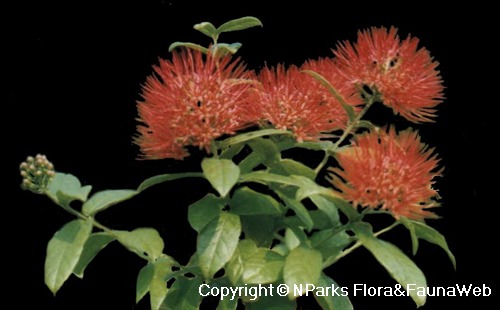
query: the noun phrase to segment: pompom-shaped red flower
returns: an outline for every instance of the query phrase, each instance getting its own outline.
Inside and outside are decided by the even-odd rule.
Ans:
[[[261,84],[260,90],[256,91],[255,103],[261,108],[263,119],[270,122],[278,129],[291,130],[295,135],[298,141],[319,140],[324,134],[343,127],[347,122],[347,116],[340,104],[331,93],[315,79],[300,70],[311,70],[327,75],[331,80],[334,76],[333,65],[329,59],[325,59],[317,61],[310,61],[301,68],[292,65],[287,69],[282,65],[272,68],[267,67],[261,70],[259,77]],[[341,76],[337,75],[340,81],[346,81]],[[330,82],[334,85],[338,84],[336,80]],[[342,85],[342,93],[346,92]],[[353,92],[348,93],[349,98]]]
[[[443,89],[442,80],[437,69],[438,63],[433,60],[426,48],[418,48],[419,39],[408,36],[403,42],[398,37],[396,28],[392,27],[388,30],[384,28],[374,28],[359,32],[357,42],[353,45],[349,42],[343,42],[335,52],[342,71],[348,79],[360,86],[367,86],[380,94],[384,104],[412,122],[427,122],[432,121],[435,113],[435,106],[442,102],[443,96]]]
[[[160,60],[160,65],[154,67],[156,75],[149,76],[143,90],[143,101],[138,103],[138,108],[140,119],[144,124],[137,127],[140,135],[135,139],[146,159],[154,159],[169,158],[182,159],[188,155],[185,146],[192,145],[209,150],[211,142],[215,139],[226,134],[232,134],[255,121],[257,116],[248,100],[248,91],[252,84],[254,74],[247,70],[237,61],[231,61],[230,57],[217,58],[210,55],[206,56],[196,51],[188,50],[178,54],[174,54],[172,61]]]
[[[342,74],[338,67],[338,62],[332,58],[321,58],[317,60],[308,60],[299,68],[302,70],[306,70],[313,71],[319,74],[328,81],[345,103],[355,107],[363,103],[363,101],[355,84],[354,84]],[[335,115],[341,116],[337,122],[337,128],[344,128],[347,123],[347,117],[340,103],[330,91],[327,87],[320,85],[317,80],[317,86],[315,92],[319,93],[324,100],[329,102],[329,105]]]
[[[433,178],[440,175],[441,171],[437,171],[438,160],[431,149],[421,142],[417,132],[410,130],[403,131],[397,134],[393,127],[388,132],[370,133],[359,136],[351,147],[338,154],[338,162],[342,169],[338,168],[332,168],[332,183],[334,187],[341,191],[341,195],[355,206],[367,207],[375,209],[379,208],[389,211],[395,218],[406,217],[411,219],[422,220],[426,218],[437,218],[435,214],[425,209],[439,206],[433,198],[438,196],[437,191],[432,188]]]

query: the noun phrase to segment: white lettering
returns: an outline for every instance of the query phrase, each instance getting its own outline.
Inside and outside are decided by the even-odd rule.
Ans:
[[[472,287],[472,284],[470,284],[467,288],[464,284],[461,288],[457,283],[456,285],[457,291],[459,292],[460,296],[463,296],[463,293],[465,296],[469,296],[469,293]],[[455,296],[454,294],[453,296]]]
[[[199,290],[198,291],[199,295],[205,297],[209,295],[211,294],[209,292],[205,293],[202,292],[203,288],[205,288],[205,287],[209,289],[211,287],[207,284],[203,284],[199,286]]]

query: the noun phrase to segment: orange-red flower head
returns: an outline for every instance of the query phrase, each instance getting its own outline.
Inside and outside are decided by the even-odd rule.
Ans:
[[[392,27],[388,30],[384,28],[373,28],[358,33],[358,41],[353,45],[349,42],[343,42],[334,53],[337,57],[341,70],[346,77],[359,86],[368,86],[375,92],[379,93],[384,104],[412,122],[427,122],[432,121],[435,113],[435,106],[442,102],[443,96],[443,89],[442,80],[436,68],[439,64],[433,60],[426,48],[418,48],[419,39],[408,36],[403,42],[398,37],[396,28]]]
[[[324,59],[317,61],[310,61],[301,67],[291,66],[287,69],[282,65],[272,68],[265,67],[259,74],[260,87],[255,93],[255,104],[260,107],[263,119],[269,122],[279,129],[289,130],[293,132],[298,141],[319,140],[324,134],[344,127],[347,122],[347,116],[340,104],[328,90],[312,77],[300,70],[314,70],[321,74],[325,74],[335,81],[329,81],[334,85],[340,81],[344,84],[344,80],[339,74],[337,80],[333,79],[335,75],[333,65],[330,59]],[[353,93],[352,89],[347,91],[342,83],[340,90],[350,98]]]
[[[432,188],[433,178],[440,175],[440,171],[436,172],[438,160],[431,149],[421,142],[417,132],[410,130],[403,131],[397,134],[393,127],[388,132],[370,133],[359,136],[351,147],[338,154],[337,159],[341,168],[332,168],[332,185],[339,190],[345,199],[352,202],[354,206],[359,206],[387,210],[397,219],[404,217],[419,220],[427,218],[437,218],[435,214],[426,209],[438,206],[438,203],[433,199],[438,196],[437,191]]]
[[[211,142],[215,139],[226,134],[232,134],[255,121],[256,115],[248,100],[248,91],[252,83],[253,73],[246,70],[238,61],[231,61],[230,57],[217,58],[210,55],[206,56],[196,51],[188,50],[178,54],[174,54],[172,61],[160,60],[160,65],[154,67],[156,74],[148,77],[146,84],[143,88],[143,101],[138,103],[138,108],[140,120],[144,125],[138,126],[139,136],[135,139],[146,159],[170,158],[181,159],[188,155],[185,146],[192,145],[209,150]]]

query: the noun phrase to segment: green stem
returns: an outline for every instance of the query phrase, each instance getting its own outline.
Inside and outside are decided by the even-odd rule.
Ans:
[[[87,216],[76,210],[75,210],[68,205],[60,205],[64,210],[73,215],[79,219],[87,221],[91,221],[92,225],[97,228],[102,230],[114,237],[116,238],[116,236],[113,231],[113,230],[102,224],[98,222],[95,218]],[[136,253],[138,256],[149,262],[152,259],[148,257],[149,256],[138,254],[140,253]]]
[[[319,165],[314,170],[317,175],[321,171],[328,161],[329,157],[331,156],[330,152],[335,153],[338,149],[340,145],[347,137],[359,122],[373,104],[375,101],[375,97],[370,97],[365,106],[356,117],[353,121],[350,122],[340,137],[335,143],[329,151],[331,152],[326,151],[323,159]]]
[[[314,171],[317,176],[319,173],[327,163],[330,156],[328,153],[328,152],[325,151],[325,154],[320,164],[316,167]]]
[[[95,218],[87,216],[78,211],[75,210],[69,206],[65,205],[61,205],[62,208],[69,213],[80,219],[87,221],[91,221],[93,225],[93,226],[106,232],[112,234],[112,230],[104,225],[98,222]]]
[[[278,233],[274,233],[274,239],[275,239],[283,243],[285,242],[285,240],[283,236],[282,236]]]
[[[347,137],[366,113],[371,106],[372,106],[375,101],[375,97],[370,97],[367,102],[365,106],[356,117],[353,121],[349,122],[349,123],[347,127],[341,136],[332,147],[333,153],[337,150],[339,146]]]
[[[79,219],[85,220],[89,220],[89,218],[81,213],[73,209],[68,205],[61,205],[63,204],[59,205],[66,211],[71,214],[73,215]]]
[[[394,222],[394,223],[387,227],[375,233],[374,234],[375,237],[377,237],[382,234],[391,230],[400,224],[399,222]]]
[[[211,141],[213,142],[210,144],[211,153],[213,154],[214,158],[218,159],[219,157],[218,149],[216,145],[215,141]]]

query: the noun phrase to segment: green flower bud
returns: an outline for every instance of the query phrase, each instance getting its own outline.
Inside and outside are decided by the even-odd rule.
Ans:
[[[27,157],[26,161],[20,164],[20,173],[23,178],[21,188],[25,190],[29,190],[35,193],[43,194],[54,176],[55,176],[54,165],[47,160],[46,156],[38,154],[34,157],[30,156]]]

